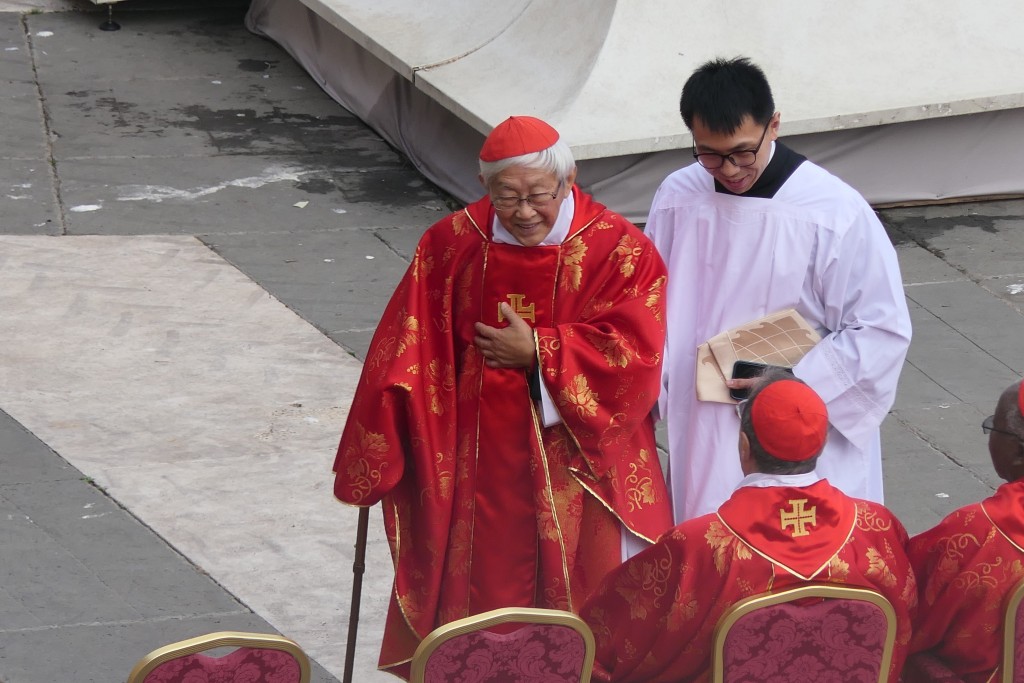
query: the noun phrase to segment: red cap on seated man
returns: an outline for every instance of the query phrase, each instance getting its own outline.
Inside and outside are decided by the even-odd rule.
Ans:
[[[796,474],[813,470],[818,456],[824,448],[828,431],[828,415],[826,406],[819,396],[804,383],[789,376],[778,376],[775,381],[767,381],[753,397],[739,408],[741,417],[740,444],[741,462],[749,456],[753,459],[744,468],[744,474],[768,470],[782,470],[789,474]],[[772,461],[772,459],[790,463],[803,463],[802,465],[790,467]],[[752,450],[767,457],[755,458]]]
[[[928,651],[967,682],[999,680],[1003,641],[1003,609],[1008,595],[1024,576],[1024,414],[1024,384],[1018,380],[1005,389],[999,397],[994,414],[983,420],[982,429],[988,436],[988,448],[995,471],[1006,482],[991,497],[953,512],[935,527],[912,538],[909,552],[920,586],[920,608],[911,646],[912,652]],[[916,671],[908,671],[908,680],[921,680]]]
[[[812,389],[786,372],[766,375],[753,390],[748,401],[740,404],[739,458],[745,476],[730,498],[714,513],[686,521],[662,536],[656,544],[613,570],[580,612],[593,629],[598,647],[595,680],[645,682],[702,680],[710,669],[712,636],[716,623],[732,604],[751,595],[810,582],[830,582],[874,589],[892,602],[898,621],[897,645],[889,677],[897,681],[910,636],[910,620],[916,604],[916,586],[905,552],[907,534],[898,520],[880,504],[848,497],[814,471],[827,437],[828,417],[824,403]]]

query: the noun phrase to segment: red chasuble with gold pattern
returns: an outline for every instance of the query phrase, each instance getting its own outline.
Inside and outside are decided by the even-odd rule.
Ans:
[[[1024,481],[1018,480],[1001,486],[991,498],[955,511],[934,528],[911,538],[909,554],[920,585],[920,605],[911,646],[911,652],[930,650],[966,681],[973,683],[999,679],[1004,613],[1009,592],[1024,574]]]
[[[640,683],[705,681],[709,677],[714,627],[727,609],[742,598],[811,581],[877,589],[893,604],[899,624],[890,680],[897,681],[909,643],[911,618],[916,602],[916,586],[905,552],[907,535],[901,524],[886,508],[874,503],[847,497],[824,480],[805,487],[741,487],[717,512],[684,522],[613,572],[581,609],[581,615],[593,628],[598,650],[594,679]]]
[[[657,400],[664,333],[664,264],[640,230],[574,188],[575,214],[569,233],[561,245],[528,247],[491,242],[492,206],[483,199],[433,225],[421,239],[409,269],[389,303],[371,345],[337,454],[335,496],[347,503],[364,506],[381,502],[397,575],[379,664],[401,674],[419,641],[435,627],[462,617],[503,606],[537,606],[574,610],[621,557],[620,522],[638,536],[652,540],[672,525],[649,412]],[[505,301],[534,329],[540,377],[555,402],[562,422],[545,429],[530,394],[526,370],[488,368],[473,343],[475,322],[503,327],[498,307]]]

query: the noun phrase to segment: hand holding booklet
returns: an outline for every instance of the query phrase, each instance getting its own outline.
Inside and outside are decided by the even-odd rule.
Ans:
[[[786,309],[749,322],[716,335],[698,347],[696,361],[696,391],[698,400],[734,404],[738,401],[730,395],[730,391],[724,382],[732,377],[733,367],[737,360],[767,365],[791,368],[822,338],[795,309]]]

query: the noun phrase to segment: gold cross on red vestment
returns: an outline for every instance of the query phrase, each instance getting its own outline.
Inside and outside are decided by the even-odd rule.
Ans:
[[[788,527],[793,527],[792,537],[808,536],[810,532],[806,528],[806,524],[816,525],[816,507],[812,506],[805,510],[803,506],[807,503],[807,499],[788,500],[791,507],[790,511],[780,510],[781,524],[781,529],[784,530]]]
[[[507,298],[514,312],[524,320],[528,320],[535,323],[535,304],[524,305],[525,294],[508,294]],[[505,319],[499,303],[498,312],[498,321],[502,323]]]

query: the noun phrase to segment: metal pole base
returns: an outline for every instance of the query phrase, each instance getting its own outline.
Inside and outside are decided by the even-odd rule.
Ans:
[[[116,31],[121,29],[120,25],[112,19],[112,5],[108,4],[108,16],[106,21],[102,22],[99,26],[100,30],[107,31]]]

